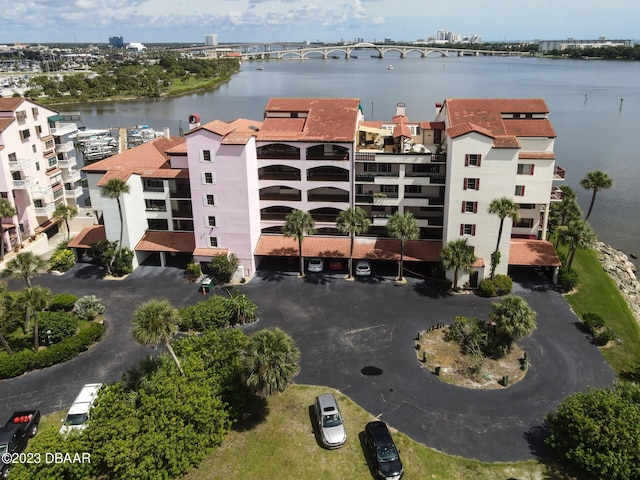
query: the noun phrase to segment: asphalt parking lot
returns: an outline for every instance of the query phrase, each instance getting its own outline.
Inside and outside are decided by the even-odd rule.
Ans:
[[[486,461],[510,461],[534,458],[541,450],[540,428],[545,414],[553,410],[564,397],[574,392],[611,384],[615,377],[598,350],[576,326],[577,319],[561,296],[533,271],[517,272],[514,292],[524,297],[538,314],[538,331],[521,342],[530,357],[531,365],[524,380],[508,388],[500,390],[470,390],[443,384],[417,361],[413,345],[418,331],[440,322],[449,323],[457,315],[471,315],[485,319],[492,301],[471,294],[445,295],[418,278],[409,278],[407,285],[397,286],[392,276],[373,275],[346,282],[343,273],[308,274],[304,279],[298,278],[295,263],[292,269],[260,269],[255,278],[239,288],[259,306],[259,322],[245,328],[247,332],[279,326],[291,334],[302,352],[302,367],[296,382],[329,386],[340,390],[370,412],[421,443],[448,453]],[[136,344],[130,336],[130,317],[137,306],[150,298],[167,298],[177,307],[193,304],[202,298],[196,286],[183,282],[180,269],[144,266],[122,281],[98,280],[99,272],[89,265],[78,267],[61,277],[42,275],[33,283],[48,287],[55,293],[95,294],[103,300],[109,325],[107,335],[100,344],[69,362],[13,379],[0,381],[0,407],[7,412],[29,405],[46,413],[67,408],[84,382],[113,381],[143,357],[154,352]]]

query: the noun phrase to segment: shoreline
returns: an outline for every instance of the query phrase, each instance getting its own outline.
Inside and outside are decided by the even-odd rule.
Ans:
[[[610,245],[597,241],[592,248],[597,251],[600,263],[604,271],[612,278],[622,295],[637,321],[640,325],[640,283],[636,277],[637,268],[634,263],[630,261],[628,256],[621,251],[616,249]]]

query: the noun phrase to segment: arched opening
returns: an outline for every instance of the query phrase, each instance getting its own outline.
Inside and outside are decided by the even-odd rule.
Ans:
[[[307,181],[319,181],[342,182],[349,182],[349,172],[347,169],[331,166],[321,166],[313,168],[307,170]]]
[[[282,180],[301,181],[301,171],[297,168],[284,165],[272,165],[270,166],[263,167],[258,170],[258,176],[259,180]]]
[[[337,218],[341,211],[340,209],[328,207],[314,209],[309,212],[316,223],[317,222],[336,222]]]
[[[283,206],[272,206],[261,209],[260,213],[262,221],[285,221],[285,217],[293,211],[293,207]],[[276,228],[280,229],[280,225]]]
[[[256,149],[258,159],[289,159],[300,160],[300,149],[296,147],[286,144],[276,143],[261,146]]]
[[[306,157],[309,160],[332,160],[349,161],[349,149],[340,145],[330,144],[325,144],[317,145],[307,148]]]
[[[308,201],[313,202],[349,202],[349,192],[345,190],[339,188],[333,187],[321,187],[317,188],[308,190]]]
[[[301,201],[301,191],[297,189],[286,186],[271,186],[260,189],[259,194],[259,199],[264,200]]]

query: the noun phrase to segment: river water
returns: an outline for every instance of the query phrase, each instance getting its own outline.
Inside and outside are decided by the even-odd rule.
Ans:
[[[589,170],[602,169],[614,179],[614,187],[598,193],[590,222],[601,240],[628,254],[640,255],[640,219],[636,216],[640,207],[640,194],[636,188],[640,182],[640,62],[494,57],[409,57],[402,59],[389,53],[384,59],[371,58],[369,52],[358,52],[358,59],[319,59],[245,62],[241,71],[215,90],[169,99],[128,101],[65,105],[62,111],[81,111],[86,128],[121,127],[146,124],[156,129],[169,128],[173,136],[178,134],[180,123],[186,132],[188,114],[198,113],[203,123],[216,119],[228,121],[238,118],[261,119],[268,99],[274,97],[349,97],[360,98],[367,120],[388,120],[394,115],[396,102],[405,102],[407,117],[412,121],[433,120],[436,102],[452,97],[466,98],[489,97],[539,97],[545,100],[550,110],[550,117],[558,135],[555,144],[556,164],[566,169],[566,184],[577,191],[579,203],[586,211],[592,193],[583,189],[578,183]],[[256,70],[257,65],[264,65],[264,70]]]

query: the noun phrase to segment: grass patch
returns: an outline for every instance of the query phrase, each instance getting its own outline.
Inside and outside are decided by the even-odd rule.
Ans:
[[[603,355],[617,374],[632,370],[637,361],[640,350],[640,328],[638,323],[612,278],[603,270],[596,251],[591,249],[585,250],[578,249],[574,258],[573,267],[579,275],[579,284],[576,292],[564,296],[578,315],[590,312],[596,313],[603,317],[607,326],[614,331],[615,335],[621,342],[610,342],[611,346],[601,349]]]
[[[66,415],[67,410],[60,411],[45,415],[42,415],[39,426],[39,431],[52,430],[58,431],[62,424],[62,422]]]
[[[264,421],[245,431],[235,430],[229,433],[223,444],[205,459],[198,468],[194,468],[183,480],[226,479],[323,479],[372,479],[372,473],[361,442],[360,436],[366,423],[376,419],[341,393],[326,387],[294,385],[282,394],[269,398],[267,405],[267,413]],[[509,478],[528,480],[547,478],[566,479],[570,478],[557,473],[556,467],[534,461],[491,464],[444,454],[412,440],[405,435],[392,430],[398,448],[405,467],[405,479],[447,479],[502,480]],[[348,438],[346,444],[340,449],[329,451],[319,446],[310,416],[310,409],[316,396],[327,391],[334,392],[345,419]]]
[[[191,77],[186,81],[179,79],[174,80],[169,87],[166,95],[171,96],[181,95],[187,93],[199,90],[210,89],[216,87],[216,86],[229,80],[230,76],[224,76],[213,79],[196,79],[195,77]]]

